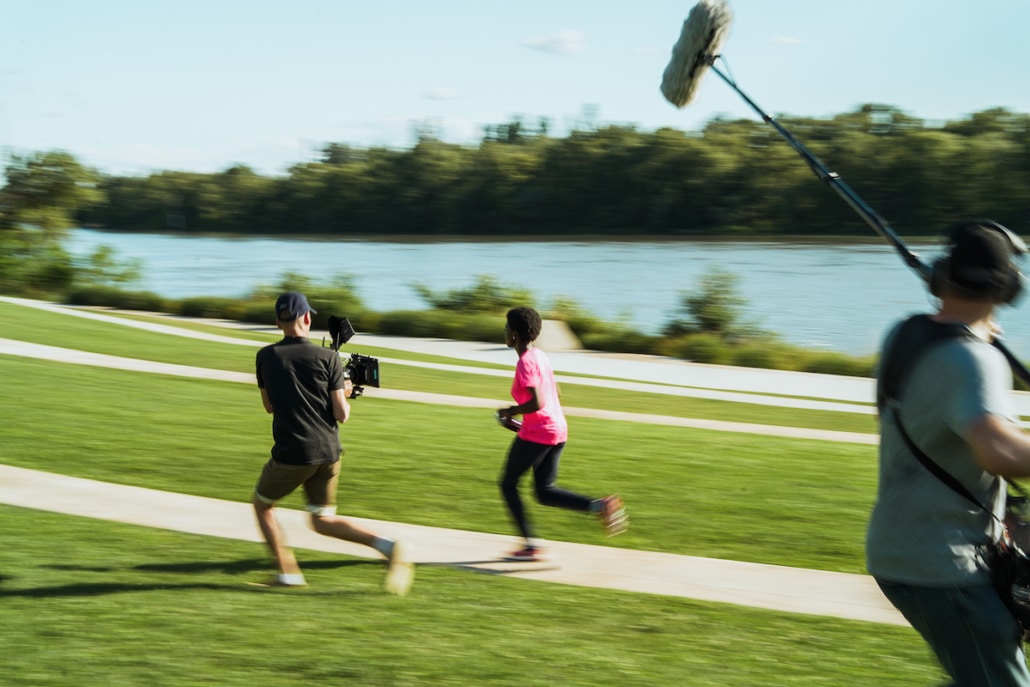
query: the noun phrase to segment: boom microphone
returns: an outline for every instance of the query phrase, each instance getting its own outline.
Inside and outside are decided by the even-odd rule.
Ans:
[[[733,14],[724,0],[701,0],[690,12],[682,27],[680,38],[674,46],[671,60],[663,75],[661,90],[666,99],[681,109],[693,100],[699,83],[718,55],[718,50],[727,35]]]
[[[683,25],[679,39],[673,48],[671,59],[664,72],[661,87],[662,95],[676,107],[682,108],[694,98],[700,81],[709,68],[728,85],[805,160],[815,175],[829,186],[879,234],[893,246],[903,261],[925,282],[929,283],[933,269],[906,246],[897,233],[834,172],[829,169],[788,131],[747,96],[728,75],[718,68],[715,63],[721,57],[718,50],[728,33],[732,15],[726,0],[700,0],[691,10]],[[1015,375],[1026,385],[1030,387],[1030,370],[996,337],[992,343],[1006,358]]]

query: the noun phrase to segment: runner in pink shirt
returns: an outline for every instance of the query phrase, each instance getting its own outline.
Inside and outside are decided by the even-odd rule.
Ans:
[[[535,539],[518,488],[522,476],[532,468],[537,500],[543,505],[598,514],[609,536],[624,532],[628,523],[621,498],[615,495],[594,499],[555,486],[560,458],[568,437],[568,427],[560,404],[559,391],[550,362],[544,352],[532,345],[541,332],[541,318],[533,308],[520,307],[508,310],[505,331],[507,345],[516,350],[519,356],[511,392],[516,405],[498,410],[498,416],[503,419],[522,414],[522,423],[509,451],[500,482],[501,492],[524,541],[524,547],[508,556],[508,560],[537,561],[545,557],[539,542]]]

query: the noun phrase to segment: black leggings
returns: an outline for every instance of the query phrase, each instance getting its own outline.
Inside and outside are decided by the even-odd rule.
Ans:
[[[545,445],[516,438],[512,443],[499,484],[503,496],[509,510],[523,537],[528,540],[533,536],[519,492],[518,485],[522,476],[532,467],[534,477],[535,495],[541,505],[579,511],[588,511],[593,499],[556,487],[559,460],[565,444]]]

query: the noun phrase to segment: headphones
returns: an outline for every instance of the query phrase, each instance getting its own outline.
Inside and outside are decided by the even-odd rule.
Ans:
[[[995,231],[1004,236],[1012,255],[1004,274],[992,280],[990,285],[978,289],[967,287],[960,283],[956,286],[972,293],[992,296],[996,304],[1012,304],[1023,292],[1023,275],[1014,259],[1028,253],[1028,246],[1018,235],[1002,225],[992,220],[979,219],[962,222],[951,229],[948,235],[948,256],[952,252],[963,232],[972,227],[981,227]],[[955,283],[951,273],[951,257],[942,257],[933,262],[929,284],[931,293],[940,298],[946,284]]]

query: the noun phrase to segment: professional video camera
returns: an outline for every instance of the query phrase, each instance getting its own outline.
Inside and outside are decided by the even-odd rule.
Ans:
[[[356,398],[362,394],[365,386],[380,387],[379,374],[379,361],[374,357],[351,353],[344,367],[345,378],[350,379],[353,385],[352,398]],[[348,342],[354,335],[355,331],[348,319],[331,316],[327,319],[332,342],[330,346],[334,351],[339,351],[340,346]]]

